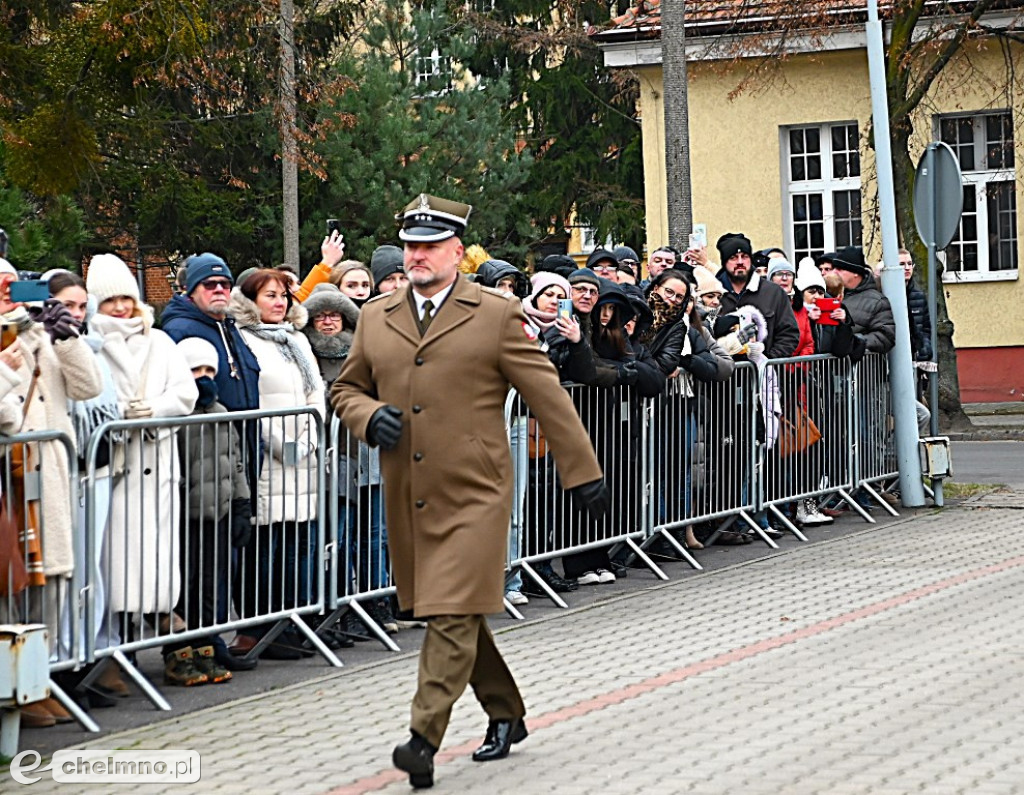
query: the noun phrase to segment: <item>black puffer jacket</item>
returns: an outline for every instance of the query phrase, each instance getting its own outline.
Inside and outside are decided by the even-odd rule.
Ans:
[[[869,352],[887,353],[895,346],[895,324],[889,300],[879,291],[873,276],[866,274],[858,286],[845,291],[843,305],[851,318],[854,333],[863,338]]]
[[[933,353],[931,343],[931,323],[926,296],[922,290],[917,287],[912,277],[906,284],[906,291],[910,323],[912,349],[912,354],[915,361],[931,361]]]
[[[687,327],[686,333],[690,343],[690,353],[679,356],[679,364],[680,368],[692,374],[696,380],[706,382],[721,380],[719,376],[719,365],[716,357],[710,350],[706,340],[701,331],[693,327]]]

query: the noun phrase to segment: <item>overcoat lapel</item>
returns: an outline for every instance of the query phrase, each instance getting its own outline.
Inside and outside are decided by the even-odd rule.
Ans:
[[[412,287],[406,286],[393,292],[388,299],[385,308],[386,323],[415,346],[420,346],[420,335],[416,319],[413,314],[412,299],[408,294]]]

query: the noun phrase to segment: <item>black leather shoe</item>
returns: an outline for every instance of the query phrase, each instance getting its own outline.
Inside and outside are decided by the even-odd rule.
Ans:
[[[254,659],[250,660],[235,655],[227,651],[215,649],[215,661],[229,671],[247,671],[255,669],[258,664],[258,660]]]
[[[489,722],[484,742],[472,755],[473,760],[479,762],[490,761],[505,758],[509,753],[511,745],[522,741],[527,738],[528,732],[522,719],[498,719]]]
[[[418,789],[431,788],[433,784],[434,756],[437,750],[421,736],[414,732],[409,741],[403,744],[396,746],[393,752],[393,764],[399,769],[409,774],[409,781],[411,786]]]

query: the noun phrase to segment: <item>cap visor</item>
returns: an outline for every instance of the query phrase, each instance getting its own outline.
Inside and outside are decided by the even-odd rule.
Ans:
[[[456,233],[452,230],[439,230],[435,228],[427,227],[412,227],[410,228],[404,228],[399,231],[399,237],[402,241],[411,242],[439,242],[454,237]]]

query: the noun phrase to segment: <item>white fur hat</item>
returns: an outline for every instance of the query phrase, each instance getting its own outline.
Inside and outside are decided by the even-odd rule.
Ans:
[[[4,273],[14,275],[17,279],[18,275],[17,271],[12,264],[5,259],[0,256],[0,273]]]
[[[137,281],[123,260],[113,254],[100,254],[94,256],[91,260],[87,271],[86,282],[88,293],[94,295],[99,303],[118,296],[129,296],[139,303],[140,297]]]
[[[187,337],[176,344],[184,357],[190,369],[205,365],[210,366],[216,371],[218,367],[219,359],[218,353],[214,346],[206,340],[198,337]]]

